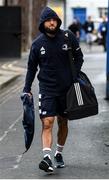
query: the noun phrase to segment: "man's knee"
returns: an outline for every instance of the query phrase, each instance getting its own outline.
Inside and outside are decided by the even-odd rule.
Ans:
[[[53,117],[46,117],[42,119],[41,118],[42,122],[43,129],[51,129],[53,125],[54,119]]]
[[[65,126],[65,128],[68,124],[68,119],[60,116],[57,117],[58,125],[61,126]]]

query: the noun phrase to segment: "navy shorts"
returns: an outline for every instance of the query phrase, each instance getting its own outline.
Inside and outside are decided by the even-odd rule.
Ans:
[[[39,94],[39,112],[40,118],[55,116],[59,115],[63,117],[66,117],[66,113],[64,112],[66,108],[66,95],[56,96],[52,96],[43,94]]]

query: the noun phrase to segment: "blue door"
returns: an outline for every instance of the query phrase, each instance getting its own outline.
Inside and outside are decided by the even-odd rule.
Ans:
[[[86,8],[74,8],[72,9],[73,13],[73,17],[78,19],[79,20],[81,24],[85,24],[84,23],[86,19]],[[81,41],[85,40],[85,33],[83,29],[81,29],[81,39],[80,37]]]

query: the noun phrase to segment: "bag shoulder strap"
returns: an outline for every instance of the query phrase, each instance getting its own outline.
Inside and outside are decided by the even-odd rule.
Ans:
[[[69,60],[71,68],[71,70],[74,82],[77,78],[77,73],[76,68],[74,62],[73,54],[72,51],[72,47],[69,37],[69,30],[65,30],[64,33],[65,38],[68,48],[68,52]]]

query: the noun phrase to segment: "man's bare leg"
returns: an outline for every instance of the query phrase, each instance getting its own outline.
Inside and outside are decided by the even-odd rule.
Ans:
[[[52,138],[52,132],[54,121],[54,117],[47,117],[42,119],[41,118],[42,124],[42,132],[41,136],[42,140],[43,154],[44,157],[42,161],[40,162],[39,167],[40,169],[50,173],[53,172],[53,168],[51,158],[51,154]]]
[[[52,130],[54,122],[54,117],[46,117],[42,119],[42,132],[41,136],[42,140],[42,145],[43,149],[47,147],[50,148],[51,148],[52,144]]]
[[[60,116],[57,117],[58,127],[57,139],[58,137],[57,142],[57,143],[62,146],[64,146],[64,144],[65,144],[68,133],[68,120],[67,119]]]
[[[55,165],[56,168],[63,168],[65,166],[64,163],[62,155],[62,151],[64,147],[64,143],[65,144],[68,133],[68,121],[67,119],[60,116],[57,117],[58,126],[57,141],[57,145],[55,155],[54,157]]]

